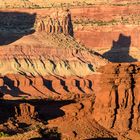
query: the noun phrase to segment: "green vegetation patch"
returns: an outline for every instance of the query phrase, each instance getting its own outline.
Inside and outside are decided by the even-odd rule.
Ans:
[[[10,135],[4,132],[0,132],[0,137],[9,137]]]

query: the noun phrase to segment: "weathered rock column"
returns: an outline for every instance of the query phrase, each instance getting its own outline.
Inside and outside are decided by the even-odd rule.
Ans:
[[[37,29],[35,29],[39,32],[41,32],[45,30],[45,25],[43,20],[40,20],[37,24]]]
[[[102,71],[103,73],[99,83],[101,88],[98,92],[95,93],[96,98],[95,99],[94,109],[93,116],[98,123],[103,126],[107,128],[113,128],[120,132],[125,132],[129,130],[130,129],[136,130],[140,130],[140,91],[140,79],[136,70],[137,65],[128,64],[124,64],[120,65],[116,64],[112,64],[112,65],[104,67]]]
[[[135,77],[135,81],[134,96],[135,97],[134,104],[134,116],[133,121],[132,128],[137,131],[140,130],[140,74],[137,74]]]

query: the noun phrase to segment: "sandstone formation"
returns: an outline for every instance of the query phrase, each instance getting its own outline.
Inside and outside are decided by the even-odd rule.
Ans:
[[[35,112],[35,107],[34,106],[27,103],[20,103],[22,104],[18,104],[20,105],[15,107],[15,113],[16,111],[15,116],[16,118],[17,116],[17,120],[22,120],[23,123],[27,122],[25,123],[30,124],[32,122],[32,118],[33,119],[37,116],[37,112]]]
[[[44,98],[53,97],[58,97],[65,98],[66,93],[72,93],[81,95],[85,93],[92,94],[93,90],[92,83],[99,78],[94,78],[88,76],[94,74],[96,75],[96,71],[102,66],[106,65],[109,62],[102,57],[102,56],[91,49],[87,49],[84,45],[80,45],[72,36],[72,31],[71,14],[69,10],[64,11],[58,11],[54,12],[45,18],[39,18],[39,22],[36,24],[36,28],[37,32],[30,35],[25,36],[25,31],[29,31],[33,29],[35,18],[37,15],[33,12],[29,14],[21,12],[2,12],[0,16],[4,17],[2,22],[5,22],[5,24],[2,23],[4,29],[3,34],[5,37],[2,45],[3,45],[0,49],[0,61],[1,87],[0,91],[5,94],[4,97],[10,99],[12,96],[17,98],[21,98],[25,96],[27,98],[33,98],[40,97]],[[18,41],[10,41],[8,45],[9,36],[7,39],[7,35],[14,35],[22,35],[18,38],[14,39]],[[23,23],[18,19],[25,19]],[[9,21],[7,17],[11,17]],[[19,24],[18,28],[15,27]],[[94,77],[98,77],[98,75]],[[81,78],[84,76],[85,78]],[[3,16],[6,15],[6,17]]]
[[[67,95],[80,95],[87,94],[91,95],[92,94],[96,91],[98,90],[98,78],[100,78],[100,75],[95,75],[89,76],[82,78],[76,77],[78,76],[73,76],[65,78],[60,77],[56,76],[46,76],[42,77],[37,76],[35,77],[31,76],[13,75],[7,75],[0,78],[0,87],[1,85],[0,92],[3,93],[4,93],[4,98],[13,98],[11,97],[22,99],[22,97],[29,98],[40,98],[38,97],[45,98],[51,98],[60,97],[63,99],[67,98]]]
[[[116,136],[101,126],[93,119],[91,114],[92,114],[91,110],[92,106],[92,98],[94,97],[86,97],[83,99],[84,98],[79,99],[79,102],[75,102],[74,100],[59,100],[55,101],[41,100],[35,99],[37,100],[16,100],[12,101],[10,100],[6,100],[2,102],[0,102],[1,112],[0,117],[2,124],[0,124],[0,130],[4,132],[9,133],[16,132],[16,135],[15,135],[8,137],[6,136],[0,139],[13,140],[20,140],[25,139],[38,138],[51,139],[50,137],[54,137],[52,139],[82,139],[97,138],[101,137],[108,138],[112,138]],[[55,131],[51,130],[55,128]]]
[[[6,9],[0,10],[0,33],[0,99],[0,132],[11,134],[15,136],[5,139],[28,139],[35,138],[34,134],[40,138],[48,138],[48,129],[55,128],[54,134],[60,139],[72,139],[72,140],[101,138],[125,140],[127,139],[140,140],[140,104],[139,85],[140,63],[135,61],[140,61],[139,50],[139,17],[139,2],[128,0],[124,1],[116,0],[109,1],[105,0],[89,1],[84,2],[79,0],[75,1],[71,0],[65,1],[51,1],[38,0],[40,1],[31,0],[19,2],[19,0],[13,0],[14,7],[47,8],[45,9]],[[0,1],[0,7],[12,8],[10,1]],[[70,10],[63,10],[71,8]]]
[[[76,38],[78,42],[80,42],[84,44],[89,48],[94,48],[98,53],[103,54],[111,50],[113,46],[113,42],[118,40],[121,34],[123,34],[126,38],[130,36],[130,38],[129,42],[131,42],[129,46],[130,47],[121,46],[122,49],[116,49],[112,51],[115,53],[121,53],[122,51],[126,54],[130,54],[133,58],[138,60],[140,59],[139,52],[139,43],[138,43],[140,39],[139,32],[139,14],[140,12],[137,4],[131,4],[128,6],[125,4],[121,6],[113,5],[106,5],[106,7],[103,6],[105,5],[95,5],[93,9],[93,7],[75,8],[70,9],[72,18],[71,16],[73,27],[74,37]],[[0,17],[4,19],[0,21],[3,26],[1,26],[2,31],[6,32],[7,34],[7,28],[11,33],[10,35],[8,31],[8,35],[6,37],[11,38],[20,38],[17,36],[21,36],[21,37],[37,27],[36,23],[40,24],[41,22],[41,26],[37,29],[41,30],[45,30],[45,25],[50,27],[46,28],[46,32],[51,32],[51,28],[50,24],[47,25],[49,17],[50,14],[50,18],[55,15],[57,15],[57,10],[53,9],[40,9],[36,10],[32,9],[29,10],[25,9],[16,9],[18,10],[13,9],[9,9],[9,15],[9,17],[7,12],[5,15],[4,10],[1,10],[1,14],[3,11],[3,15],[0,15]],[[28,13],[30,18],[30,19],[23,16],[22,12]],[[14,16],[14,12],[19,12],[18,16]],[[56,30],[57,32],[57,27],[62,30],[62,26],[56,26]],[[5,38],[5,34],[3,34],[1,38],[4,43],[3,38]],[[34,25],[34,18],[37,17],[37,21]],[[58,13],[62,13],[60,9],[58,9]],[[29,23],[34,26],[30,27],[29,28]],[[21,24],[22,18],[24,22]],[[17,25],[18,23],[18,26],[14,26],[12,25]],[[128,63],[130,61],[126,59]],[[13,13],[13,16],[10,14],[11,13]],[[19,19],[19,16],[21,20],[16,20]],[[123,56],[123,52],[122,55],[120,56]],[[35,15],[33,14],[36,13]]]
[[[4,97],[10,99],[12,96],[16,98],[23,98],[21,97],[30,98],[37,98],[35,97],[48,98],[58,97],[65,98],[66,93],[72,93],[81,95],[85,93],[91,94],[95,91],[93,91],[92,83],[98,79],[96,75],[96,71],[102,66],[106,65],[109,62],[100,55],[91,49],[88,49],[83,46],[78,44],[73,38],[69,36],[65,36],[64,34],[47,34],[45,31],[40,33],[35,33],[31,35],[26,36],[13,43],[9,45],[5,45],[0,48],[0,70],[1,76],[0,81],[1,87],[0,91],[5,94]],[[95,75],[96,76],[87,76],[90,75]],[[88,78],[81,78],[86,77]]]
[[[121,132],[125,132],[130,129],[135,131],[139,131],[139,102],[140,104],[139,97],[139,68],[140,67],[139,63],[135,63],[137,64],[115,64],[109,65],[105,67],[101,70],[103,72],[101,81],[99,82],[100,84],[100,90],[96,93],[96,97],[94,107],[94,117],[97,122],[107,128],[113,128],[118,131]]]
[[[43,76],[48,75],[69,76],[74,75],[78,76],[82,76],[94,73],[99,67],[108,63],[109,62],[104,59],[103,59],[101,55],[100,55],[94,51],[89,49],[87,49],[83,46],[78,45],[78,43],[71,37],[67,37],[63,34],[59,35],[51,35],[44,32],[40,35],[37,33],[22,38],[10,45],[6,46],[6,45],[0,48],[1,65],[0,70],[1,68],[1,73],[2,75],[11,74],[34,75],[34,76],[38,75]],[[84,69],[84,73],[83,74],[82,69]]]
[[[124,57],[126,55],[130,55],[135,59],[139,60],[140,59],[139,52],[139,42],[140,38],[139,33],[139,15],[140,11],[138,9],[138,4],[130,4],[123,1],[125,3],[120,5],[116,2],[113,6],[111,5],[105,5],[107,6],[102,5],[98,6],[96,4],[94,8],[86,8],[80,9],[76,8],[71,11],[73,16],[74,30],[75,34],[74,34],[76,39],[80,42],[86,45],[87,47],[97,49],[95,50],[101,54],[103,54],[107,52],[112,53],[112,55],[117,54],[119,54],[120,57]],[[122,33],[125,36],[123,40],[123,42],[130,42],[129,47],[127,44],[125,47],[124,43],[119,44],[122,47],[116,47],[116,49],[113,49],[114,42],[117,42]],[[125,58],[122,62],[132,62],[126,56]],[[130,39],[126,41],[126,37],[127,38],[130,37]],[[110,59],[109,55],[107,59]],[[115,61],[117,62],[121,62],[122,61]]]
[[[139,48],[139,43],[138,43],[140,39],[139,32],[139,12],[140,14],[139,8],[137,8],[140,6],[135,4],[137,3],[133,3],[129,5],[125,4],[121,6],[117,5],[105,5],[107,6],[101,5],[95,5],[93,9],[93,7],[75,8],[70,9],[72,17],[72,19],[74,35],[76,39],[90,48],[95,48],[97,49],[99,53],[103,53],[111,49],[111,48],[113,44],[113,40],[115,41],[119,39],[120,34],[124,34],[126,36],[131,36],[131,41],[130,48],[132,47]],[[49,19],[46,18],[50,15],[57,15],[51,13],[57,13],[55,9],[40,9],[35,10],[33,9],[28,10],[26,9],[17,9],[19,10],[12,9],[8,10],[7,8],[7,11],[11,12],[11,11],[15,12],[19,12],[36,13],[38,17],[39,17],[37,21],[38,23],[43,21],[45,25],[45,21]],[[8,17],[9,21],[13,19],[13,16],[12,19]],[[2,13],[5,10],[1,10]],[[27,26],[27,23],[23,24]],[[60,11],[61,14],[61,10],[57,10]],[[134,56],[137,54],[133,54]],[[7,19],[6,22],[7,24]],[[138,57],[140,56],[135,56]]]
[[[43,20],[44,19],[40,19],[37,23],[36,31],[40,32],[42,31],[46,31],[48,33],[54,34],[54,33],[58,34],[60,33],[64,33],[65,35],[69,35],[73,36],[73,29],[71,21],[71,15],[69,10],[68,9],[66,10],[62,10],[54,12],[49,16],[45,17],[47,18]]]
[[[127,138],[135,139],[139,138],[139,75],[139,70],[140,64],[138,63],[131,64],[125,63],[127,64],[109,64],[99,69],[100,74],[95,73],[94,75],[80,78],[78,77],[57,78],[53,76],[51,77],[29,77],[23,81],[21,81],[25,78],[18,75],[13,76],[9,75],[0,78],[1,84],[2,84],[9,89],[10,93],[7,93],[15,97],[24,95],[23,97],[27,96],[42,97],[46,98],[45,94],[50,96],[46,97],[51,100],[53,94],[59,95],[60,99],[67,99],[69,95],[76,95],[74,94],[81,95],[73,98],[77,99],[76,103],[65,106],[61,108],[65,113],[65,117],[61,117],[53,120],[49,120],[49,126],[58,126],[59,123],[62,122],[59,126],[63,132],[66,136],[73,138],[89,138],[88,136],[95,134],[94,137],[96,137],[96,130],[101,130],[105,133],[101,136],[106,136],[111,137],[110,133],[105,131],[105,128],[114,133],[114,137],[117,135],[118,139],[129,139]],[[31,123],[37,116],[36,110],[36,106],[32,103],[28,104],[24,104],[16,105],[16,118],[21,122]],[[78,124],[82,124],[86,127],[82,127],[83,130],[81,134],[75,135],[81,130]],[[68,130],[73,126],[75,126],[75,132]],[[10,87],[11,83],[14,83],[15,87],[14,86]],[[15,95],[11,94],[11,93],[13,89]],[[63,128],[65,124],[67,126],[64,130]],[[53,103],[49,106],[53,108]],[[86,95],[88,96],[91,98],[86,98]],[[26,93],[21,93],[22,90]],[[31,92],[30,93],[26,95],[27,92]],[[44,96],[42,93],[44,90]],[[21,90],[16,90],[16,88]],[[95,124],[98,122],[100,124]],[[92,128],[94,124],[94,129]],[[18,94],[16,94],[15,90]],[[60,94],[62,95],[60,98]],[[48,102],[44,102],[45,104]],[[17,110],[21,110],[20,112]],[[126,135],[129,134],[130,136]],[[23,88],[22,84],[23,82]],[[45,106],[48,107],[48,105]],[[103,128],[100,127],[103,126]]]

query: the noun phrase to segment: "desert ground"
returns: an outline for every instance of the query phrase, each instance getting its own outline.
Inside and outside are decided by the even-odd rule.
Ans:
[[[140,140],[140,76],[140,12],[139,8],[140,4],[140,0],[86,0],[88,1],[80,0],[50,0],[0,0],[0,140]]]

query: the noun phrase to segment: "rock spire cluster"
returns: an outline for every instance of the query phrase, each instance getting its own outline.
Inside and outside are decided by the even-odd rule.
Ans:
[[[71,35],[72,37],[73,32],[71,18],[71,14],[69,10],[69,9],[65,10],[57,10],[54,12],[52,12],[52,14],[47,16],[45,19],[39,19],[37,23],[36,30],[36,31],[40,32],[45,31],[48,33],[54,34],[54,33],[58,34],[59,33],[64,33],[66,35]]]

